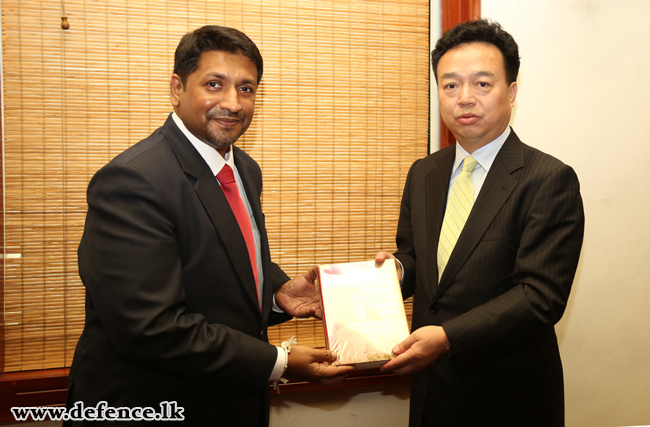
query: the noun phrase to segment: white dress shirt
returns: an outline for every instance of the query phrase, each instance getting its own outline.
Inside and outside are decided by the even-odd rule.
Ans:
[[[511,130],[509,125],[501,135],[491,142],[475,151],[471,154],[478,163],[471,175],[474,192],[474,200],[476,200],[491,166],[501,148],[510,134]],[[455,183],[462,170],[462,164],[466,156],[471,155],[458,143],[456,143],[456,155],[449,185],[448,198]]]

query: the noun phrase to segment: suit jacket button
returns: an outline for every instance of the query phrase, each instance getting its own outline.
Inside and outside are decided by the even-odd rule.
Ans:
[[[439,307],[435,304],[434,304],[430,306],[430,312],[434,314],[437,314],[439,311]]]

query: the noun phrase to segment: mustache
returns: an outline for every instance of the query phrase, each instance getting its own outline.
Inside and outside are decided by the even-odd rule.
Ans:
[[[227,110],[221,109],[223,110],[211,111],[206,115],[206,119],[223,118],[235,118],[243,122],[247,121],[246,120],[246,115],[241,112],[237,113],[233,113]]]

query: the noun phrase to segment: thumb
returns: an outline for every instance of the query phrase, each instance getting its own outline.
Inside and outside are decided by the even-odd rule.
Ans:
[[[321,363],[323,362],[332,363],[336,361],[337,357],[336,353],[333,352],[329,350],[320,350],[314,349],[313,352],[314,361]]]
[[[314,284],[318,277],[318,266],[314,266],[313,268],[306,272],[303,276],[308,282]]]
[[[392,350],[392,351],[395,355],[399,355],[407,351],[417,340],[412,333],[409,337],[408,337],[403,341],[395,346]]]
[[[389,253],[388,252],[380,251],[375,256],[375,262],[378,263],[382,263],[386,260],[394,257]]]

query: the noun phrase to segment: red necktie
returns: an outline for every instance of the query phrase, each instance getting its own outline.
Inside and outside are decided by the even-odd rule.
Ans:
[[[259,304],[259,289],[255,247],[251,223],[245,206],[241,198],[234,176],[232,168],[228,165],[224,165],[220,172],[216,176],[235,216],[245,240],[251,262],[252,269],[254,274]]]

